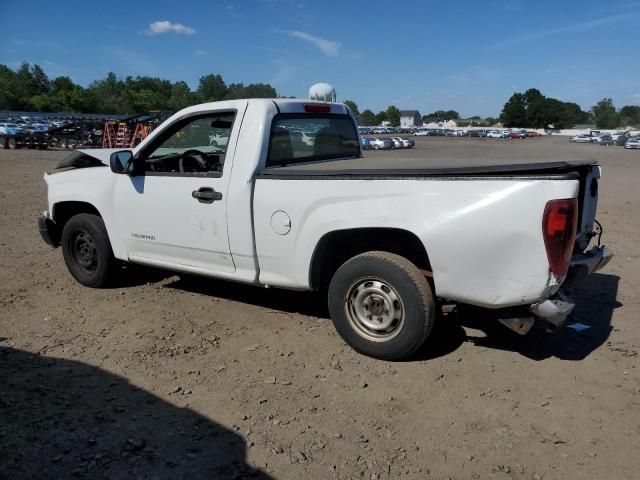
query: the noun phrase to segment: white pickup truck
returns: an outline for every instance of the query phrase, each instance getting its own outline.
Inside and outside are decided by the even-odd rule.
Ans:
[[[358,132],[351,111],[343,104],[284,99],[253,99],[209,103],[186,108],[165,121],[133,151],[93,150],[75,151],[44,177],[48,187],[48,209],[39,220],[40,234],[49,245],[61,247],[70,274],[86,287],[105,286],[122,261],[257,285],[301,290],[328,289],[329,310],[336,328],[347,344],[367,355],[385,359],[405,358],[423,344],[434,324],[438,304],[456,302],[497,310],[506,325],[525,334],[536,316],[560,326],[574,306],[564,287],[606,265],[612,253],[599,245],[587,250],[593,237],[600,167],[594,164],[560,162],[539,164],[447,167],[434,164],[404,169],[398,157],[387,162],[362,157]]]

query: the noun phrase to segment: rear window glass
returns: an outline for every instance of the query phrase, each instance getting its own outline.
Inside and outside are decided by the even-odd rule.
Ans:
[[[267,166],[281,166],[305,162],[341,158],[355,158],[360,156],[359,140],[355,125],[351,117],[347,115],[315,114],[281,114],[276,117],[272,125]]]

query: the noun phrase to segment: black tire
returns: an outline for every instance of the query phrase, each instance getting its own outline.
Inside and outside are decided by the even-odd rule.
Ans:
[[[0,139],[0,149],[6,149],[8,147],[6,139],[3,137],[1,138]]]
[[[95,288],[99,288],[107,285],[112,275],[116,263],[106,229],[105,225],[101,217],[92,214],[82,213],[71,217],[64,226],[62,233],[61,241],[64,259],[68,269],[74,278],[83,285]]]
[[[17,143],[15,138],[9,138],[7,143],[9,149],[14,150],[17,148]]]
[[[424,343],[432,329],[435,319],[435,305],[431,289],[422,272],[412,263],[404,257],[389,252],[371,251],[352,258],[343,264],[334,275],[329,286],[328,299],[329,309],[335,328],[347,344],[362,354],[376,358],[388,360],[398,360],[410,356]],[[366,324],[378,322],[372,329]],[[387,330],[377,330],[383,327]]]

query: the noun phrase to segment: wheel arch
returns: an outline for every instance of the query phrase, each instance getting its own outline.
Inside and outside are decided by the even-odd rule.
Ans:
[[[88,202],[80,201],[61,201],[56,203],[52,207],[52,218],[56,223],[57,226],[60,232],[66,223],[72,216],[83,213],[93,214],[102,218],[103,216],[95,206]]]
[[[311,258],[309,274],[309,282],[311,287],[315,289],[327,287],[333,275],[341,265],[349,259],[364,252],[376,250],[394,253],[406,258],[418,267],[425,275],[433,289],[434,285],[431,263],[425,246],[418,236],[412,232],[404,229],[384,227],[365,227],[331,231],[322,236],[316,245]]]

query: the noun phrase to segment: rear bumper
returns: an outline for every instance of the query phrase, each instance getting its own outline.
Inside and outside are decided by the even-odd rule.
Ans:
[[[38,226],[40,234],[44,242],[49,245],[53,247],[58,247],[60,244],[60,233],[57,224],[52,220],[48,217],[48,212],[44,212],[41,216],[38,217]]]
[[[613,252],[609,249],[605,247],[596,247],[586,253],[575,255],[572,258],[570,269],[560,291],[551,297],[531,305],[530,310],[534,315],[546,321],[555,327],[559,327],[564,323],[575,307],[575,303],[567,293],[567,290],[581,281],[589,275],[596,272],[608,264],[613,256]]]

